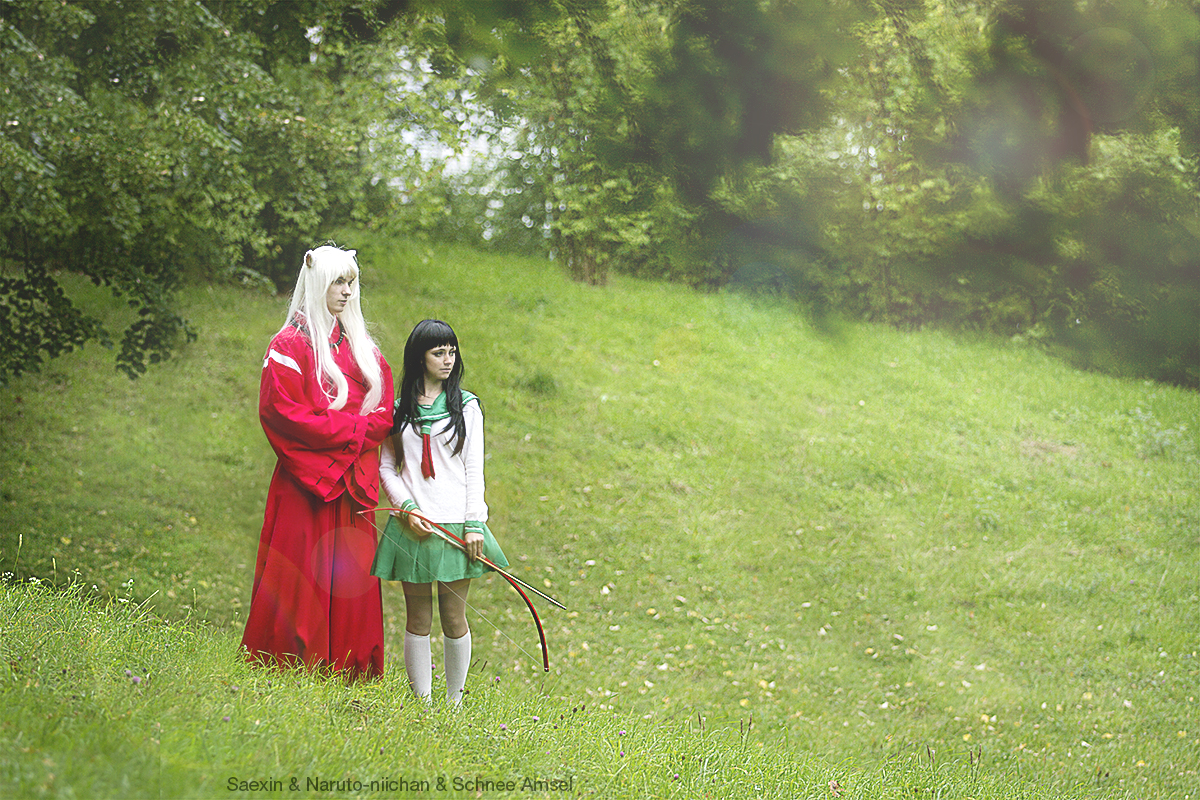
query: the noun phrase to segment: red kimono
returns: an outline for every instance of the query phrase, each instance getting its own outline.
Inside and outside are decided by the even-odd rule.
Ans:
[[[378,352],[383,391],[378,407],[365,416],[359,413],[367,385],[345,341],[333,355],[348,382],[348,398],[342,410],[332,410],[316,379],[315,360],[306,332],[290,326],[273,338],[263,365],[259,405],[260,421],[278,459],[269,489],[243,643],[252,658],[287,664],[328,665],[350,677],[382,675],[384,661],[380,580],[369,574],[377,541],[371,518],[356,512],[376,507],[378,496],[378,447],[392,427],[393,391],[390,367]],[[340,327],[335,325],[332,342],[340,337]]]

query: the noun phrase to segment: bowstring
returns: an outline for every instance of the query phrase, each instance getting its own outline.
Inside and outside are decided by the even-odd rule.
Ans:
[[[516,641],[502,630],[477,608],[470,603],[465,596],[461,596],[447,584],[440,581],[434,580],[430,583],[443,587],[447,593],[454,595],[498,633],[524,654],[536,663],[542,659],[536,658]],[[386,533],[386,525],[382,529],[373,518],[375,511],[370,511],[372,516],[369,520],[372,526],[377,531],[381,538],[386,538],[394,544],[398,545],[397,541]],[[432,587],[435,596],[441,593]]]

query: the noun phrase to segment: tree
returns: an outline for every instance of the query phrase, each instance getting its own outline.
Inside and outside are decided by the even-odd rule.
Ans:
[[[830,153],[846,191],[831,195],[836,212],[826,218],[825,241],[836,262],[844,264],[855,290],[838,301],[872,318],[902,325],[945,323],[1044,341],[1084,365],[1193,385],[1200,384],[1200,213],[1196,161],[1188,144],[1188,114],[1198,76],[1194,48],[1200,37],[1195,14],[1180,8],[1135,2],[1084,6],[1073,3],[958,4],[949,14],[942,4],[888,2],[874,19],[856,29],[862,46],[835,98],[837,124],[808,140],[809,147]],[[1171,79],[1159,85],[1150,66],[1160,63]],[[784,196],[795,188],[781,181]]]
[[[187,275],[284,283],[303,248],[329,226],[351,220],[364,221],[393,207],[391,181],[401,173],[382,158],[406,118],[396,102],[395,67],[384,47],[430,45],[435,74],[476,70],[478,97],[504,116],[527,98],[536,151],[556,161],[541,190],[555,215],[560,248],[588,279],[599,280],[613,259],[644,263],[650,241],[672,234],[723,171],[766,154],[772,134],[819,118],[817,84],[830,73],[825,46],[833,20],[794,2],[695,0],[638,4],[640,19],[614,0],[495,2],[491,0],[206,0],[114,0],[110,2],[7,0],[0,21],[0,69],[6,77],[0,150],[10,168],[0,177],[0,237],[7,255],[0,288],[1,378],[18,374],[90,339],[109,340],[99,322],[71,303],[55,275],[64,270],[79,273],[128,300],[138,318],[122,335],[117,365],[132,377],[169,355],[178,338],[195,335],[174,308],[174,292]],[[410,37],[398,33],[397,19],[416,24]]]
[[[809,296],[811,308],[835,306],[898,325],[949,324],[1047,342],[1087,365],[1197,386],[1198,341],[1197,128],[1200,22],[1195,6],[1127,0],[1106,3],[879,0],[856,21],[851,9],[798,4],[666,2],[562,4],[567,14],[543,14],[524,32],[539,44],[524,61],[499,71],[500,108],[515,109],[519,135],[494,191],[474,194],[495,240],[514,240],[499,229],[505,219],[514,230],[548,216],[553,250],[577,279],[602,283],[609,269],[681,279],[697,285],[748,283]],[[847,49],[840,34],[852,32],[856,47]]]
[[[695,283],[708,281],[704,256],[736,221],[711,194],[730,175],[770,160],[772,138],[778,133],[801,130],[821,122],[827,110],[820,89],[833,78],[835,61],[844,55],[844,10],[833,3],[685,2],[614,2],[561,3],[562,14],[540,14],[524,32],[534,40],[521,61],[506,60],[486,78],[481,100],[493,103],[492,139],[512,138],[511,158],[499,160],[500,182],[492,170],[482,184],[491,188],[492,197],[514,230],[548,218],[551,249],[577,279],[602,284],[610,268],[638,274],[668,275]]]
[[[116,365],[132,377],[169,355],[178,340],[196,335],[174,307],[175,290],[188,276],[240,280],[282,279],[299,261],[298,252],[330,224],[349,219],[368,196],[371,172],[359,95],[374,99],[359,67],[372,54],[370,41],[382,22],[375,11],[395,15],[401,5],[341,0],[253,3],[230,0],[203,3],[139,0],[103,3],[9,0],[0,19],[0,70],[6,86],[0,100],[0,153],[6,166],[0,175],[0,241],[5,246],[4,274],[0,280],[0,379],[19,374],[90,339],[111,343],[101,324],[68,298],[56,276],[62,271],[79,273],[128,300],[137,318],[122,334]]]

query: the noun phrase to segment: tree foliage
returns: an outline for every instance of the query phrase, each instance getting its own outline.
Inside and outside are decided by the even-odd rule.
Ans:
[[[1083,365],[1192,385],[1200,384],[1197,123],[1200,118],[1200,13],[1193,4],[1139,0],[1098,3],[967,0],[881,0],[867,4],[766,2],[722,3],[610,1],[563,5],[567,13],[526,17],[524,61],[479,77],[499,91],[479,93],[496,112],[481,129],[507,149],[472,176],[458,176],[446,206],[458,221],[453,235],[469,238],[472,219],[493,245],[546,248],[578,279],[602,284],[610,269],[711,287],[732,285],[791,293],[813,310],[836,308],[895,325],[943,324],[1006,334],[1059,349]]]
[[[863,45],[836,97],[839,121],[807,144],[828,153],[845,189],[832,195],[834,212],[825,228],[829,248],[847,268],[855,290],[841,301],[864,315],[896,324],[918,325],[937,321],[1044,341],[1086,365],[1191,385],[1200,384],[1200,205],[1188,100],[1173,93],[1185,83],[1196,97],[1200,35],[1196,13],[1183,9],[1131,2],[1083,7],[1073,3],[960,4],[952,9],[940,4],[889,4],[856,31]],[[1153,78],[1159,64],[1172,76],[1165,87]]]
[[[563,4],[561,16],[543,15],[527,30],[537,44],[517,67],[502,72],[502,82],[484,81],[498,89],[480,94],[496,112],[481,128],[492,140],[506,143],[504,156],[486,162],[476,179],[467,216],[483,215],[488,238],[500,243],[547,246],[577,279],[602,284],[610,270],[709,283],[708,255],[737,222],[711,194],[717,185],[770,160],[771,143],[778,133],[803,131],[824,121],[828,108],[820,89],[831,83],[848,40],[842,33],[849,12],[832,2],[781,3],[651,0],[601,2]]]
[[[171,306],[174,287],[192,277],[284,285],[303,249],[343,222],[549,254],[579,280],[602,284],[612,270],[715,288],[732,285],[792,294],[813,311],[834,308],[897,325],[944,324],[993,331],[1058,348],[1085,365],[1194,385],[1200,377],[1200,9],[1181,0],[503,0],[112,0],[108,2],[5,0],[1,5],[0,235],[6,247],[0,273],[1,376],[16,374],[85,341],[111,339],[58,285],[61,270],[79,272],[128,299],[137,316],[122,336],[116,363],[132,377],[192,333]],[[460,155],[484,141],[491,149],[466,172],[446,168],[446,154]]]
[[[15,375],[92,338],[109,344],[109,333],[66,297],[56,277],[62,271],[78,272],[127,300],[136,318],[122,334],[116,364],[132,377],[168,355],[179,338],[195,335],[173,306],[174,290],[187,276],[258,283],[284,279],[298,261],[298,254],[331,223],[353,219],[370,194],[364,120],[372,90],[358,63],[370,54],[357,36],[372,33],[375,5],[341,0],[303,0],[265,4],[224,0],[184,4],[169,0],[112,0],[100,3],[9,0],[0,7],[0,68],[5,88],[0,100],[0,151],[6,168],[0,173],[0,236],[5,252],[0,308],[4,322],[0,376]]]

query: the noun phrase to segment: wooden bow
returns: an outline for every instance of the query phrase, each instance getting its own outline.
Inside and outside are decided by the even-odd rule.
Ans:
[[[512,587],[521,597],[529,609],[538,632],[542,653],[544,671],[549,672],[548,648],[542,624],[534,606],[522,587],[526,588],[559,608],[566,610],[566,606],[557,600],[511,574],[481,554],[477,559],[482,563],[505,578]],[[463,539],[439,524],[417,512],[398,508],[382,507],[376,509],[358,512],[362,514],[372,513],[376,510],[406,514],[424,521],[434,528],[435,534],[461,551],[466,552],[466,544]]]

